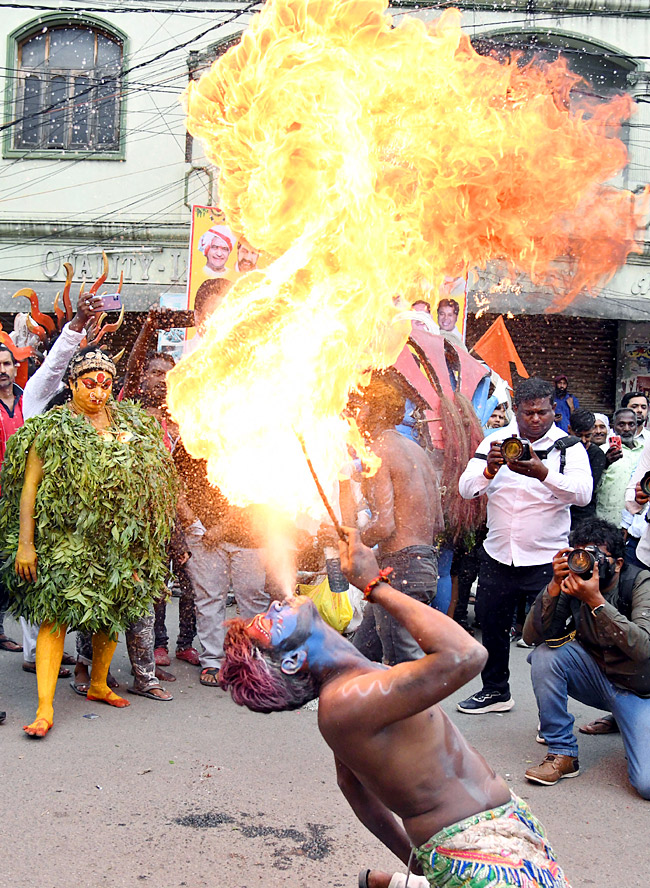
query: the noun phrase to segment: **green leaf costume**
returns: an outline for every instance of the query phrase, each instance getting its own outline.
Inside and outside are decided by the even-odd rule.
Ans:
[[[102,631],[111,635],[130,626],[148,611],[153,600],[162,595],[168,570],[166,548],[175,518],[177,482],[172,459],[163,443],[159,423],[135,403],[110,401],[108,407],[113,423],[110,438],[102,437],[84,417],[73,414],[66,405],[31,419],[9,438],[1,473],[0,524],[0,554],[2,578],[10,590],[10,610],[36,624],[44,621],[92,632]],[[27,459],[32,444],[43,463],[43,477],[38,489],[35,508],[35,547],[38,555],[37,582],[26,582],[16,575],[14,568],[19,536],[19,507]]]

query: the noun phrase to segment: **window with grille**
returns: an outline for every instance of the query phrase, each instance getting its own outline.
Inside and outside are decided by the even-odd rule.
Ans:
[[[120,128],[120,88],[123,46],[120,40],[93,27],[67,25],[45,29],[19,42],[18,48],[16,118],[13,147],[19,149],[50,150],[54,152],[69,151],[113,152],[119,150]]]

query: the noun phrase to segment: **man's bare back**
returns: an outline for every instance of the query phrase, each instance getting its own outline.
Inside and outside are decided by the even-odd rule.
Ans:
[[[413,664],[401,664],[389,670],[377,665],[363,674],[339,676],[321,688],[319,707],[319,729],[339,762],[350,771],[360,783],[401,819],[411,842],[416,846],[421,845],[438,831],[473,814],[504,804],[510,799],[510,792],[504,780],[496,775],[481,755],[470,746],[440,707],[434,705],[409,717],[386,723],[386,710],[390,705],[389,699],[399,694],[412,695],[415,690],[409,671]]]
[[[372,444],[372,449],[381,459],[381,466],[375,475],[364,482],[364,491],[372,512],[371,522],[362,534],[363,543],[370,546],[378,545],[381,556],[412,546],[433,545],[435,537],[444,527],[439,488],[435,471],[428,455],[420,446],[393,429],[385,429]]]

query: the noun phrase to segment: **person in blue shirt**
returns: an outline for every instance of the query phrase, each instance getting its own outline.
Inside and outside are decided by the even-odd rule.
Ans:
[[[578,398],[568,392],[568,379],[566,375],[561,374],[554,378],[556,407],[555,408],[555,424],[568,434],[569,421],[571,413],[579,408],[579,403]]]

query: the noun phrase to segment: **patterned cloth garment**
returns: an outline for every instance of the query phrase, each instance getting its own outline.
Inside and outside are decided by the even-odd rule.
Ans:
[[[511,801],[505,805],[474,815],[439,832],[414,851],[430,884],[436,888],[506,888],[511,885],[520,888],[570,888],[549,844],[546,840],[544,828],[534,816],[525,802],[513,794]]]

